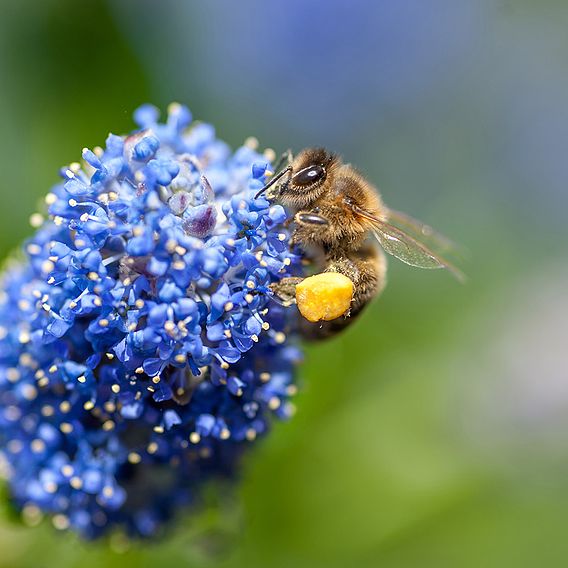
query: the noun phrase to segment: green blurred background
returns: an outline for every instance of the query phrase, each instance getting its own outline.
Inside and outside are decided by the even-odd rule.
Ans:
[[[391,261],[388,290],[345,335],[308,349],[294,421],[277,425],[269,438],[249,454],[238,489],[211,488],[208,506],[198,516],[182,518],[164,542],[127,546],[118,540],[90,545],[50,527],[23,528],[5,519],[0,526],[0,566],[13,568],[129,566],[390,567],[566,566],[568,555],[568,284],[566,223],[568,174],[568,4],[563,0],[380,0],[263,2],[103,0],[2,0],[0,23],[0,251],[3,258],[32,231],[27,221],[57,177],[57,167],[78,159],[82,147],[101,144],[109,130],[122,134],[132,128],[131,113],[143,101],[165,107],[172,99],[189,105],[195,117],[215,124],[219,135],[235,147],[251,134],[278,151],[319,143],[341,153],[379,185],[387,203],[426,220],[469,249],[467,286],[456,285],[446,274],[417,271]]]

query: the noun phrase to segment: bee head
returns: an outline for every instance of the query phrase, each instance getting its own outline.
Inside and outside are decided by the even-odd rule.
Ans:
[[[277,189],[278,193],[277,198],[283,205],[297,209],[307,207],[322,195],[325,190],[331,167],[338,160],[335,156],[323,148],[307,148],[299,153],[292,162],[289,175],[279,184]]]
[[[290,174],[278,187],[279,192],[278,199],[285,205],[296,208],[303,208],[309,206],[323,194],[326,188],[326,183],[329,179],[332,167],[339,159],[323,148],[309,148],[300,152],[293,161]]]
[[[255,197],[265,194],[266,198],[270,200],[276,200],[285,206],[297,209],[304,208],[313,204],[330,187],[333,170],[340,166],[340,159],[335,155],[322,148],[310,148],[302,150],[287,167],[281,170],[257,193]]]

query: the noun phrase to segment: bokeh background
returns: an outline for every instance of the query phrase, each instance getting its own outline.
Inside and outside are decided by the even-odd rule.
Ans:
[[[568,300],[567,231],[568,183],[568,4],[563,0],[351,0],[226,1],[139,0],[2,0],[0,23],[0,253],[3,258],[32,231],[27,221],[57,177],[58,167],[79,158],[82,147],[101,144],[110,129],[120,134],[132,129],[131,112],[147,100],[164,108],[172,99],[189,105],[196,117],[215,124],[219,135],[235,147],[251,134],[278,151],[319,144],[340,152],[379,186],[388,204],[428,221],[469,249],[467,286],[457,285],[447,274],[419,271],[391,261],[388,290],[346,334],[328,343],[309,347],[303,368],[297,415],[291,422],[277,425],[270,437],[250,454],[237,490],[213,489],[201,514],[182,518],[163,542],[128,546],[120,540],[88,545],[45,524],[32,529],[15,524],[6,510],[0,523],[0,566],[12,568],[129,566],[324,567],[503,567],[565,566],[568,555]]]

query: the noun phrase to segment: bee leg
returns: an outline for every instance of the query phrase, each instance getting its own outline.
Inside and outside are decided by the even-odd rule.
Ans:
[[[340,319],[346,319],[354,315],[354,309],[355,301],[358,295],[359,286],[361,278],[357,263],[348,257],[338,257],[330,260],[324,272],[333,272],[341,274],[350,279],[353,284],[353,299],[349,309]],[[357,306],[359,303],[357,300]]]
[[[302,334],[307,340],[319,340],[331,337],[347,328],[360,314],[369,303],[383,291],[386,281],[386,259],[384,253],[374,247],[369,246],[347,256],[342,256],[329,259],[326,272],[338,272],[348,277],[354,283],[354,292],[350,310],[345,315],[334,320],[315,323],[311,323],[301,317],[300,325]]]
[[[293,305],[296,301],[296,286],[304,279],[300,277],[286,277],[278,282],[269,285],[270,290],[273,292],[274,296],[286,305]]]
[[[349,316],[353,317],[359,314],[367,305],[371,300],[379,295],[385,287],[386,281],[386,259],[384,253],[375,247],[368,246],[346,257],[342,257],[330,260],[326,271],[332,271],[341,273],[351,279],[354,285],[354,293]]]

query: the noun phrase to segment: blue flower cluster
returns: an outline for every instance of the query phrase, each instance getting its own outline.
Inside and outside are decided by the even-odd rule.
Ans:
[[[126,137],[108,135],[105,148],[83,149],[82,160],[60,171],[64,181],[45,197],[50,217],[32,216],[38,232],[25,244],[26,260],[10,264],[0,282],[0,449],[13,500],[31,522],[48,513],[58,529],[70,528],[87,538],[95,538],[117,526],[130,535],[149,537],[178,509],[196,498],[202,481],[234,472],[243,449],[267,431],[272,415],[286,419],[292,413],[293,372],[301,354],[289,339],[297,330],[287,310],[271,299],[268,284],[301,272],[301,257],[291,252],[284,208],[253,197],[270,173],[270,154],[258,154],[252,141],[232,154],[208,124],[193,123],[188,108],[172,103],[165,123],[160,123],[157,108],[147,105],[137,110],[134,117],[140,129]]]

